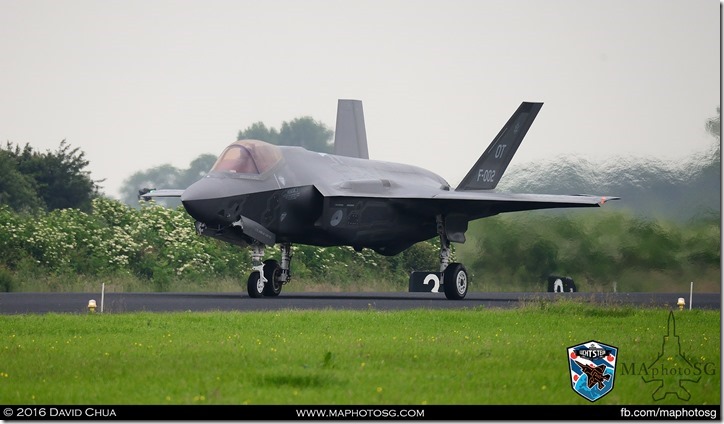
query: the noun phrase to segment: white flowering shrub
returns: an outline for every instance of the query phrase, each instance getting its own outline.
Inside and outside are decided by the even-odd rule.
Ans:
[[[24,259],[28,256],[24,246],[25,234],[25,220],[14,212],[6,205],[0,205],[0,260],[8,266],[14,268]]]
[[[100,197],[93,200],[90,214],[72,208],[28,215],[16,213],[0,205],[0,266],[10,270],[21,267],[33,269],[39,275],[86,275],[90,276],[127,275],[153,282],[160,291],[171,281],[177,279],[188,279],[201,284],[206,280],[228,277],[245,282],[251,269],[250,249],[240,247],[196,234],[193,220],[182,207],[171,209],[152,202],[143,202],[139,210],[115,200]],[[437,248],[431,243],[420,243],[401,255],[387,258],[367,249],[358,252],[349,247],[333,247],[325,248],[302,245],[293,245],[292,275],[296,278],[312,278],[335,284],[353,284],[362,279],[406,278],[406,272],[426,262],[434,270],[437,266]],[[265,258],[280,259],[280,248],[266,247]]]

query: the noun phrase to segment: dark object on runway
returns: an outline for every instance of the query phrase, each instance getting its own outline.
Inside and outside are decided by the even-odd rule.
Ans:
[[[206,176],[185,189],[141,189],[139,199],[148,200],[155,197],[180,197],[186,211],[196,220],[195,227],[198,234],[252,249],[253,271],[246,282],[249,297],[276,297],[291,279],[292,243],[319,246],[350,246],[358,251],[367,248],[386,256],[397,255],[415,244],[437,236],[440,240],[440,269],[422,275],[420,284],[415,279],[409,287],[429,292],[443,292],[448,299],[465,299],[469,285],[467,269],[460,263],[451,262],[451,242],[464,244],[469,222],[501,213],[556,208],[598,207],[617,197],[504,193],[494,190],[543,104],[523,102],[455,189],[438,174],[415,166],[369,159],[362,104],[359,100],[339,100],[334,144],[335,154],[316,153],[297,146],[279,146],[256,140],[238,140],[227,147]],[[281,250],[281,260],[264,259],[264,248],[279,243]],[[462,151],[457,161],[446,166],[458,168],[471,156]],[[446,149],[445,140],[439,140],[438,149]]]
[[[569,277],[557,276],[553,275],[548,277],[548,285],[547,292],[576,292],[577,290],[573,279]]]

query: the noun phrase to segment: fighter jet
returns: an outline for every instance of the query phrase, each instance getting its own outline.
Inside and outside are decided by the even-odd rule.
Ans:
[[[575,361],[580,367],[583,373],[585,373],[587,377],[587,387],[591,388],[595,385],[597,385],[598,389],[603,389],[605,385],[604,381],[610,380],[611,376],[605,373],[607,367],[603,364],[597,366],[590,364],[586,364],[579,361]]]
[[[464,264],[450,261],[451,243],[464,243],[468,222],[508,212],[557,208],[598,207],[617,197],[585,195],[556,195],[507,193],[494,190],[543,104],[523,101],[455,189],[441,176],[416,166],[369,159],[362,101],[341,99],[338,103],[333,154],[313,152],[300,147],[274,145],[263,141],[248,139],[235,141],[225,148],[207,175],[185,189],[139,189],[139,199],[148,200],[157,197],[179,197],[186,211],[196,220],[196,233],[251,249],[252,271],[247,281],[247,292],[251,298],[279,296],[283,286],[291,281],[292,244],[322,246],[350,246],[359,251],[366,248],[387,256],[397,255],[416,243],[438,237],[440,241],[440,271],[415,272],[410,275],[410,291],[444,292],[446,298],[456,300],[465,298],[469,285],[469,277]],[[281,259],[264,259],[265,246],[280,245]]]

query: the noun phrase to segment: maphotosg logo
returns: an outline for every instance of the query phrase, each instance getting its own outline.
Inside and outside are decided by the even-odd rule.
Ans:
[[[680,338],[676,332],[676,325],[674,313],[670,310],[667,325],[667,331],[664,335],[660,350],[653,361],[646,363],[622,363],[621,375],[640,375],[644,383],[651,383],[652,389],[652,400],[661,401],[668,397],[686,401],[691,400],[691,394],[688,389],[691,384],[698,383],[703,375],[715,375],[717,368],[715,362],[691,362],[682,351]]]
[[[581,344],[569,347],[567,351],[568,355],[571,384],[574,391],[591,402],[596,401],[610,392],[613,388],[614,384],[616,364],[618,353],[618,348],[596,341],[592,340]]]

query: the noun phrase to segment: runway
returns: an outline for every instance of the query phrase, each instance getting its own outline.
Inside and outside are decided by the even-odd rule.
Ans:
[[[695,293],[691,295],[687,293],[539,293],[505,292],[497,293],[471,292],[462,300],[449,300],[441,293],[382,292],[376,293],[343,293],[283,292],[277,297],[251,298],[245,293],[104,293],[93,293],[0,293],[0,314],[88,313],[88,304],[91,299],[96,301],[96,312],[115,313],[146,311],[150,312],[217,311],[321,310],[327,309],[342,310],[371,310],[444,309],[513,308],[533,303],[565,298],[598,304],[617,306],[630,305],[668,309],[675,309],[679,298],[685,299],[685,309],[721,309],[721,293]]]

